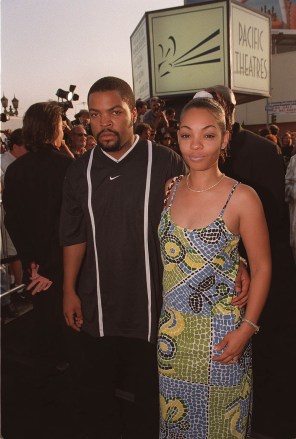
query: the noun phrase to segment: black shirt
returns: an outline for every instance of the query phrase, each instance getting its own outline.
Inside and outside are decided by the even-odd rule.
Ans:
[[[106,155],[97,147],[77,160],[70,168],[65,181],[61,225],[61,237],[62,245],[67,246],[83,242],[87,242],[87,251],[80,274],[77,290],[81,300],[84,319],[83,330],[94,336],[102,336],[107,335],[133,337],[156,341],[158,319],[161,306],[161,295],[162,271],[157,230],[163,205],[165,182],[171,177],[184,173],[185,169],[184,163],[179,156],[167,148],[151,143],[151,163],[149,159],[149,149],[147,141],[140,141],[118,162]]]
[[[50,144],[42,144],[37,152],[30,152],[14,161],[8,168],[5,177],[5,186],[3,196],[3,203],[5,211],[5,224],[22,262],[25,272],[33,260],[40,265],[38,273],[54,281],[60,280],[62,272],[62,249],[59,243],[59,222],[62,199],[62,193],[63,181],[68,167],[74,160],[60,153]]]

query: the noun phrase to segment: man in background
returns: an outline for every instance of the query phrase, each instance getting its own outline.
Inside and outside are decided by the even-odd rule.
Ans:
[[[71,130],[68,135],[68,145],[70,150],[73,154],[76,159],[86,152],[86,147],[87,137],[88,135],[84,126],[82,125],[75,125]]]
[[[3,223],[1,223],[1,236],[2,240],[1,253],[1,262],[8,264],[8,273],[6,273],[6,282],[5,282],[7,289],[22,284],[22,265],[11,239]],[[14,162],[18,158],[22,156],[28,152],[24,144],[22,136],[22,129],[17,129],[8,135],[8,150],[1,155],[1,195],[4,188],[4,177],[8,166]],[[11,318],[17,316],[17,310],[10,296],[3,298],[2,303],[2,317],[6,317]]]
[[[261,434],[263,439],[267,436],[283,438],[295,436],[296,429],[294,403],[296,389],[295,370],[296,359],[295,350],[291,350],[296,338],[295,320],[296,308],[296,273],[291,249],[289,245],[289,219],[287,206],[285,202],[285,178],[281,154],[278,154],[276,145],[264,138],[250,131],[243,129],[239,123],[235,121],[235,110],[236,102],[234,94],[228,87],[220,85],[206,89],[207,93],[220,102],[225,109],[227,120],[232,131],[228,154],[225,163],[221,165],[221,169],[229,176],[253,187],[258,194],[263,205],[269,230],[272,256],[273,272],[271,286],[267,302],[260,318],[261,330],[253,339],[254,385],[254,403],[252,425],[252,430]],[[287,361],[282,360],[287,357]]]
[[[88,110],[84,109],[81,109],[78,113],[74,115],[75,119],[71,122],[72,127],[76,126],[77,125],[83,125],[88,135],[89,134],[93,134],[91,133],[90,124],[90,119]]]

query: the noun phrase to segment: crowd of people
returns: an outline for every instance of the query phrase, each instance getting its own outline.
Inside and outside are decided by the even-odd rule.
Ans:
[[[120,78],[106,77],[94,82],[88,93],[88,110],[81,110],[70,123],[58,102],[34,103],[25,114],[19,142],[14,141],[15,133],[6,133],[10,140],[9,153],[15,157],[2,171],[6,234],[12,242],[12,254],[6,255],[12,265],[16,259],[23,276],[17,283],[23,282],[32,296],[35,332],[32,348],[35,357],[48,356],[58,370],[65,370],[73,360],[68,351],[69,327],[77,335],[75,347],[81,352],[80,369],[76,376],[77,396],[82,408],[75,420],[83,431],[77,439],[112,439],[203,438],[214,439],[247,438],[251,430],[266,434],[276,429],[276,413],[285,406],[285,415],[289,422],[294,418],[288,401],[295,388],[293,353],[290,347],[295,337],[294,325],[296,274],[295,265],[296,133],[285,133],[280,141],[278,127],[272,125],[267,133],[254,134],[235,122],[235,95],[227,86],[216,86],[197,92],[179,115],[159,97],[152,97],[148,103],[136,100],[130,86]],[[291,222],[291,246],[289,242],[288,202]],[[266,420],[264,406],[275,421]],[[288,357],[291,361],[283,366],[279,361]]]

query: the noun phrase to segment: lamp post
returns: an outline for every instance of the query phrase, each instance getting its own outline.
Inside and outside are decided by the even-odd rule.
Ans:
[[[19,101],[14,95],[14,97],[11,102],[12,102],[12,107],[10,104],[9,109],[7,109],[8,105],[8,99],[3,95],[2,99],[1,97],[1,102],[2,106],[4,109],[4,114],[10,116],[18,116],[18,113]]]

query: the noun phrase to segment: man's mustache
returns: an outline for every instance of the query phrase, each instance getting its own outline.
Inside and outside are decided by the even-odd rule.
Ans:
[[[106,133],[112,133],[118,137],[119,137],[119,133],[116,131],[109,129],[104,129],[100,131],[97,135],[97,142],[101,134]]]

